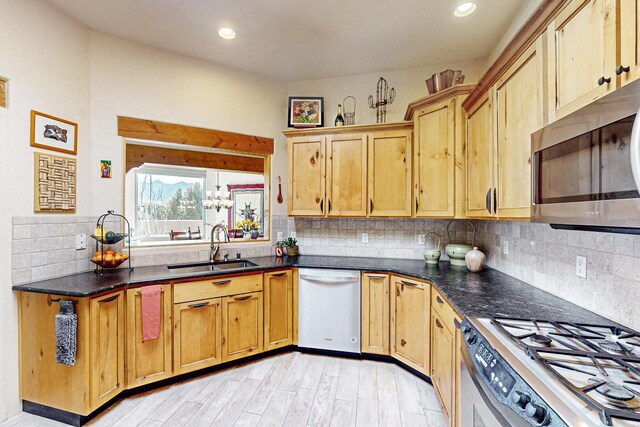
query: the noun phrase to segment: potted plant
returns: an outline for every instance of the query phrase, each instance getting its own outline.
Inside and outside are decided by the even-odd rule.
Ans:
[[[297,256],[298,254],[299,248],[297,244],[297,240],[294,238],[290,237],[283,241],[285,246],[287,247],[287,255],[290,256]]]
[[[260,226],[259,223],[248,219],[244,219],[237,222],[236,225],[237,228],[242,229],[243,233],[243,239],[248,240],[252,237],[251,235],[252,230],[258,230]],[[257,232],[256,237],[257,239]]]

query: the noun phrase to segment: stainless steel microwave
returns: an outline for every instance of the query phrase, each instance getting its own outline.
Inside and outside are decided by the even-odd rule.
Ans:
[[[555,228],[599,229],[606,231],[640,233],[640,108],[640,81],[636,81],[621,88],[532,134],[532,221],[552,224]]]

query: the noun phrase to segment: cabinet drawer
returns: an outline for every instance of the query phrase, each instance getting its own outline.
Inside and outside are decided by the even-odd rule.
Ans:
[[[253,292],[262,290],[262,274],[241,276],[229,277],[211,277],[205,280],[201,280],[175,284],[174,287],[174,303],[180,303],[184,302],[225,296],[230,295]]]
[[[455,331],[454,318],[458,317],[456,313],[449,303],[444,297],[437,289],[433,288],[431,296],[432,300],[431,305],[434,311],[438,313],[445,327],[451,332]]]

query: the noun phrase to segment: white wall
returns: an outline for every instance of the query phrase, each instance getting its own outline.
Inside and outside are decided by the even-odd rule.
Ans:
[[[376,111],[368,107],[368,96],[372,95],[376,99],[376,87],[379,77],[384,77],[388,82],[389,88],[394,87],[396,91],[396,98],[393,104],[387,105],[387,122],[402,121],[409,103],[415,100],[428,95],[425,80],[435,73],[448,69],[460,69],[466,77],[464,84],[476,82],[481,76],[484,71],[484,60],[475,62],[447,64],[408,69],[349,76],[327,79],[289,83],[287,89],[289,96],[324,96],[325,127],[333,127],[337,111],[337,105],[342,103],[347,96],[354,96],[356,100],[356,124],[367,124],[376,123]]]
[[[90,140],[89,63],[89,31],[44,1],[36,0],[3,0],[2,5],[2,23],[0,27],[0,75],[9,79],[9,109],[0,109],[0,234],[0,282],[0,340],[3,344],[0,362],[0,421],[20,410],[18,395],[18,355],[16,297],[11,290],[12,230],[12,216],[33,215],[33,174],[34,150],[29,146],[30,124],[30,110],[36,110],[79,123],[77,201],[77,213],[84,216],[91,211],[91,186],[88,179],[90,169],[91,147]]]

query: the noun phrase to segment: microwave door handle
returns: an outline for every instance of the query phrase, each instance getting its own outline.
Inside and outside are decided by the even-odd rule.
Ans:
[[[637,190],[640,191],[640,109],[636,115],[633,127],[631,136],[630,147],[630,161],[631,169],[633,177]]]
[[[537,178],[536,173],[536,167],[537,163],[536,161],[538,152],[534,152],[532,155],[531,164],[531,204],[533,207],[536,203],[536,181]]]

